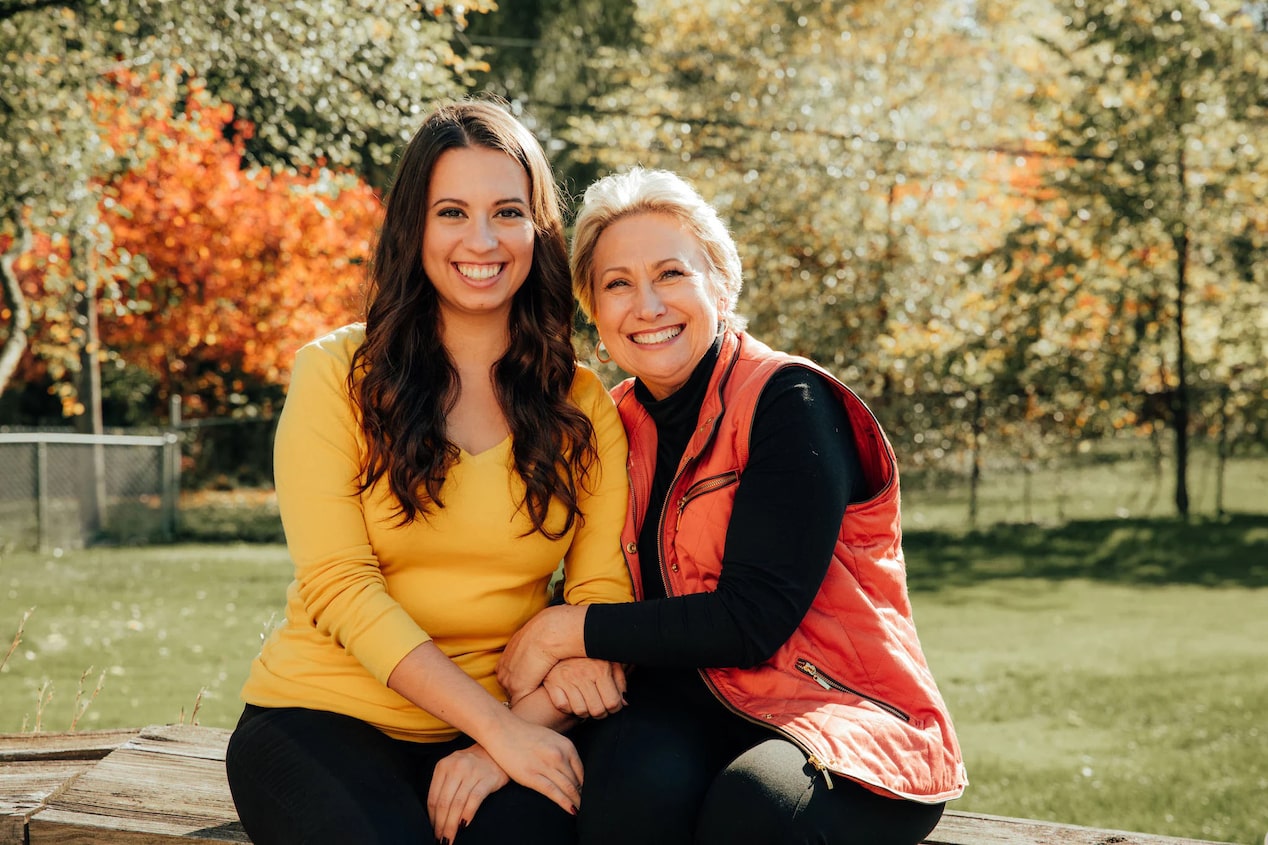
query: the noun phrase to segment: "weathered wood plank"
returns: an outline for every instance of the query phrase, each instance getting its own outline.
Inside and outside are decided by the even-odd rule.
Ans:
[[[230,842],[250,844],[236,817],[223,768],[224,753],[230,731],[190,726],[156,726],[130,732],[130,737],[97,763],[66,761],[62,764],[84,766],[44,795],[40,795],[60,774],[47,767],[48,783],[30,783],[30,798],[46,800],[44,808],[29,815],[25,833],[12,825],[24,815],[0,816],[0,845],[26,842],[30,845],[192,845]],[[1204,841],[955,811],[948,811],[925,845],[1220,845]],[[0,766],[0,794],[22,798],[4,782],[4,769]]]
[[[59,790],[68,782],[91,766],[93,761],[34,761],[0,763],[0,844],[24,843],[26,826],[31,815],[44,805],[45,801]]]
[[[44,809],[33,815],[27,825],[30,845],[68,845],[72,843],[126,843],[130,845],[157,845],[174,842],[249,842],[237,820],[224,771],[224,750],[230,733],[226,730],[185,726],[149,727],[77,778],[65,790],[48,800]]]
[[[925,845],[1222,845],[1203,840],[1159,836],[1141,833],[1093,828],[1049,822],[952,811],[947,811],[931,836],[925,840]]]
[[[29,818],[69,783],[99,760],[137,734],[137,729],[124,730],[47,733],[0,734],[0,845],[25,844]]]
[[[139,734],[138,729],[121,729],[117,730],[61,732],[55,733],[10,733],[0,734],[0,762],[51,760],[98,760]]]

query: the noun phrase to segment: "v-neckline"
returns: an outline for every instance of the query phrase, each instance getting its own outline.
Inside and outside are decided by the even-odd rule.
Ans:
[[[478,452],[473,453],[464,448],[459,445],[459,450],[462,456],[468,459],[479,459],[490,454],[501,450],[510,442],[511,438],[509,432],[503,439],[492,445]]]

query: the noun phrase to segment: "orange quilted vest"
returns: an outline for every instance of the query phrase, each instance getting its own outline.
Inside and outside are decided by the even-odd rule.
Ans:
[[[717,582],[736,488],[748,461],[749,434],[761,389],[779,368],[798,365],[821,374],[836,388],[851,421],[871,499],[849,505],[840,529],[831,566],[810,609],[799,628],[771,659],[753,668],[701,669],[707,685],[728,707],[749,720],[768,726],[797,743],[831,783],[829,772],[850,778],[879,793],[933,804],[959,796],[968,782],[950,717],[921,650],[908,597],[901,543],[898,472],[894,452],[873,414],[856,395],[813,362],[776,352],[743,333],[726,335],[700,414],[698,427],[687,446],[663,514],[647,514],[656,452],[656,429],[627,380],[612,390],[629,438],[630,510],[621,540],[636,590],[641,591],[642,553],[648,566],[659,566],[670,596],[713,590]],[[659,550],[638,549],[639,527],[647,517],[661,520]]]

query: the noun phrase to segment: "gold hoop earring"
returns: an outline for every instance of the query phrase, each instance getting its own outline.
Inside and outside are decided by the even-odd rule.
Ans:
[[[595,357],[598,362],[602,364],[608,364],[612,362],[612,357],[609,351],[601,339],[595,347]]]

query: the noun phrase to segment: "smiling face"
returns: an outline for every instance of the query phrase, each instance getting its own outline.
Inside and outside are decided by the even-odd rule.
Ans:
[[[602,231],[595,244],[593,266],[594,319],[604,344],[620,367],[640,379],[657,400],[667,397],[684,384],[717,336],[720,298],[712,279],[712,272],[696,239],[672,216],[661,213],[639,213],[619,219]]]
[[[530,272],[534,253],[535,231],[531,214],[529,176],[520,163],[507,154],[484,147],[453,148],[440,155],[432,169],[427,196],[422,247],[423,269],[438,293],[442,318],[509,315],[511,300]]]

